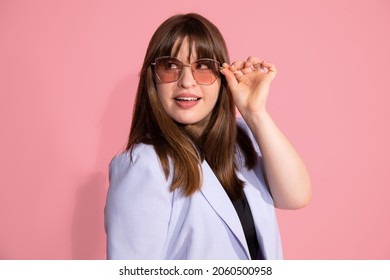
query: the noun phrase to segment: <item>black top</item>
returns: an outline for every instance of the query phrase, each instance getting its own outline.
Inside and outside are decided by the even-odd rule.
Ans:
[[[243,197],[232,202],[233,205],[239,217],[245,236],[250,253],[252,260],[263,260],[265,259],[263,255],[262,250],[259,246],[254,225],[253,219],[248,202],[244,194]]]

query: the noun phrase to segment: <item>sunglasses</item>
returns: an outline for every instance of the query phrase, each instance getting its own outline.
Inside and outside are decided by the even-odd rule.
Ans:
[[[150,64],[154,66],[155,74],[159,83],[169,83],[177,81],[181,77],[184,67],[190,67],[191,69],[194,80],[199,84],[204,85],[210,85],[214,83],[220,75],[219,71],[221,68],[221,64],[217,61],[212,59],[206,58],[199,59],[195,61],[190,64],[186,64],[176,58],[168,56],[165,56],[156,58],[155,62]]]

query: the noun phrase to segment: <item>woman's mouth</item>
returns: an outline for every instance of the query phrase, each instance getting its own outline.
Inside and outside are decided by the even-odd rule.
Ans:
[[[194,96],[178,96],[174,98],[176,105],[183,109],[188,109],[198,104],[198,103],[201,98]]]

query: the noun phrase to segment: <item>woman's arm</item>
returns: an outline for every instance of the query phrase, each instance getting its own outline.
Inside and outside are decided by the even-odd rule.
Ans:
[[[109,179],[110,183],[105,210],[105,224],[107,236],[107,259],[164,259],[166,256],[166,242],[171,209],[172,193],[169,192],[169,183],[165,178],[157,157],[154,151],[153,147],[141,144],[143,146],[135,148],[133,155],[132,162],[128,153],[122,154],[114,158],[110,165],[110,170]]]
[[[221,71],[225,76],[231,89],[236,106],[249,127],[259,146],[262,154],[266,176],[274,202],[276,207],[286,209],[297,209],[303,207],[310,201],[311,195],[311,185],[309,175],[303,161],[299,155],[271,118],[266,109],[266,101],[268,96],[270,85],[276,74],[276,70],[274,65],[267,62],[263,62],[256,57],[251,57],[246,61],[238,61],[230,65],[225,63]]]

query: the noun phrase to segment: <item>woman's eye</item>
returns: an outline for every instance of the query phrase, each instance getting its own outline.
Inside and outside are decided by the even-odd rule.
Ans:
[[[210,69],[210,64],[206,62],[199,62],[198,64],[197,62],[196,69],[202,70],[205,70]]]
[[[177,69],[179,68],[178,64],[171,62],[167,62],[165,65],[165,69]]]

